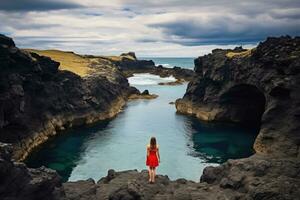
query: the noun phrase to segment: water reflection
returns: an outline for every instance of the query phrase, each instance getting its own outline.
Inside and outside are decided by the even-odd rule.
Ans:
[[[63,179],[63,181],[67,181],[72,171],[77,164],[80,159],[82,152],[84,152],[88,146],[86,145],[88,141],[93,140],[100,134],[104,136],[105,132],[102,131],[109,125],[109,121],[103,121],[103,122],[91,125],[80,127],[71,128],[63,133],[57,137],[53,138],[46,142],[43,146],[38,148],[34,151],[31,154],[25,162],[31,167],[36,168],[36,167],[45,166],[52,169],[56,170]]]
[[[221,123],[201,122],[197,119],[193,117],[185,118],[186,125],[185,123],[186,133],[191,133],[192,146],[191,150],[190,155],[201,158],[202,162],[211,163],[222,163],[230,159],[241,158],[250,156],[254,153],[253,148],[253,143],[260,128],[256,127],[252,128],[240,126],[235,124]]]

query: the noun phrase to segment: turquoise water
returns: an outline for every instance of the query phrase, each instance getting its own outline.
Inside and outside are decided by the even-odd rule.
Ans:
[[[184,58],[180,58],[164,57],[158,58],[160,57],[141,57],[143,58],[138,58],[141,59],[152,60],[154,61],[156,66],[161,65],[165,67],[171,68],[175,66],[181,67],[183,68],[194,69],[194,60],[195,58],[190,57]]]
[[[38,167],[43,165],[56,170],[63,177],[64,181],[72,181],[91,178],[97,180],[101,177],[106,176],[108,170],[113,169],[118,170],[137,169],[139,170],[146,169],[145,162],[146,146],[151,136],[155,136],[160,147],[161,163],[158,169],[158,173],[168,175],[171,179],[184,178],[196,181],[198,182],[204,167],[210,165],[217,165],[225,161],[230,158],[241,158],[252,154],[252,147],[257,130],[252,130],[228,124],[203,123],[193,117],[176,114],[175,106],[168,103],[183,96],[186,88],[186,84],[177,86],[162,86],[156,84],[159,82],[172,80],[172,78],[161,79],[159,77],[147,74],[141,74],[130,79],[131,84],[133,84],[142,91],[147,88],[151,93],[159,94],[159,98],[152,100],[142,100],[130,101],[119,115],[115,118],[109,121],[100,122],[89,126],[73,128],[60,134],[32,153],[26,162],[31,167]]]

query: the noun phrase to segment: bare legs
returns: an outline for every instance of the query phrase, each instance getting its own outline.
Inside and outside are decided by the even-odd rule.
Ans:
[[[149,175],[149,182],[152,183],[150,182],[154,183],[155,181],[156,172],[155,171],[155,167],[149,167],[149,171],[148,169]]]
[[[150,166],[148,170],[149,176],[149,181],[151,184],[152,180],[152,171]]]

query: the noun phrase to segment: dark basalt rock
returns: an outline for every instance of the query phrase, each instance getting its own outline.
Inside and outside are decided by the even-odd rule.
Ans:
[[[29,53],[15,47],[12,39],[1,35],[0,40],[0,142],[11,143],[14,148],[14,158],[19,159],[24,159],[31,150],[48,139],[59,131],[71,126],[94,122],[98,120],[110,118],[118,113],[130,94],[137,93],[136,89],[130,87],[126,78],[113,64],[104,66],[95,64],[92,66],[94,70],[92,75],[83,78],[71,72],[58,70],[59,63],[48,58],[34,53]]]
[[[205,169],[200,183],[197,183],[183,179],[178,179],[172,182],[167,176],[157,175],[155,184],[148,184],[148,173],[145,169],[141,172],[134,170],[119,172],[110,169],[107,176],[103,178],[95,184],[90,181],[81,181],[68,183],[64,183],[65,193],[67,199],[75,199],[69,197],[74,197],[74,188],[85,187],[84,185],[90,184],[90,188],[94,189],[88,193],[88,188],[80,190],[75,189],[75,193],[77,197],[84,196],[88,194],[88,198],[82,199],[97,199],[101,200],[116,199],[139,199],[143,200],[162,199],[172,199],[177,200],[185,199],[196,200],[201,199],[205,200],[220,199],[297,199],[300,193],[299,189],[300,183],[299,177],[300,161],[296,159],[293,160],[284,158],[278,159],[255,155],[249,158],[237,160],[229,160],[228,162],[217,167],[209,167]]]
[[[166,77],[173,76],[179,81],[182,80],[189,81],[193,80],[196,75],[194,71],[192,70],[179,67],[175,66],[172,68],[167,68],[160,66],[159,66],[150,72],[150,73],[158,75],[162,77]]]
[[[145,95],[149,95],[149,91],[147,90],[145,90],[140,94]]]
[[[10,38],[5,36],[6,35],[0,34],[0,42],[1,46],[14,47],[15,47],[15,45],[14,41]]]
[[[300,97],[300,72],[300,37],[287,37],[269,38],[254,49],[248,51],[238,48],[231,50],[216,49],[210,54],[195,59],[195,70],[198,77],[191,81],[183,98],[176,101],[176,107],[178,112],[195,115],[201,120],[212,121],[225,121],[242,123],[249,126],[260,125],[260,130],[255,142],[254,147],[256,154],[248,158],[237,160],[231,160],[218,167],[206,167],[200,181],[215,185],[225,190],[229,190],[238,196],[234,197],[245,199],[297,199],[300,192],[299,188],[300,178],[298,173],[299,169],[300,123],[299,113]]]
[[[0,143],[0,199],[7,200],[38,200],[42,199],[49,200],[55,199],[60,197],[62,192],[61,187],[61,179],[55,171],[42,167],[35,169],[31,169],[27,168],[25,164],[11,161],[12,146],[6,144]]]
[[[119,61],[113,61],[115,64],[123,70],[127,70],[144,69],[151,69],[155,67],[155,65],[153,61],[151,60],[138,60],[136,57],[134,52],[130,52],[128,53],[124,53],[120,55],[123,58]]]
[[[130,52],[126,53],[122,53],[120,56],[129,56],[136,60],[137,60],[137,58],[134,52]]]
[[[193,114],[202,120],[213,121],[228,121],[242,123],[248,125],[256,124],[261,125],[261,129],[254,146],[255,150],[261,153],[278,155],[299,156],[299,134],[300,122],[298,117],[296,117],[296,113],[300,104],[300,85],[299,87],[300,73],[295,69],[300,69],[300,37],[292,38],[288,37],[270,38],[259,44],[257,48],[247,51],[240,48],[233,50],[223,50],[219,49],[215,50],[210,54],[200,57],[195,60],[195,70],[198,74],[198,78],[190,82],[184,97],[176,102],[178,112]]]
[[[102,178],[96,183],[91,179],[72,182],[68,182],[61,184],[60,179],[54,171],[43,168],[35,169],[27,169],[24,164],[13,163],[9,160],[3,160],[0,154],[0,173],[1,177],[0,194],[0,199],[51,199],[72,200],[76,199],[87,200],[107,200],[138,199],[142,200],[163,199],[181,200],[184,199],[196,200],[201,199],[205,200],[220,199],[297,199],[300,192],[298,188],[300,187],[299,174],[300,164],[299,160],[281,159],[268,158],[257,155],[249,158],[238,160],[231,160],[224,164],[217,167],[210,167],[209,170],[205,170],[200,183],[197,183],[183,179],[178,179],[172,182],[167,176],[157,175],[155,184],[148,183],[148,173],[145,169],[141,172],[134,170],[119,172],[110,169],[107,176]],[[207,180],[213,180],[209,183],[206,183]],[[2,167],[4,162],[7,167]],[[13,177],[10,171],[13,171]],[[1,152],[4,150],[0,148]]]
[[[1,36],[0,55],[1,70],[0,75],[0,141],[10,142],[14,145],[0,143],[0,200],[36,200],[40,199],[53,200],[109,200],[136,199],[147,200],[170,199],[174,200],[249,199],[287,200],[298,199],[300,195],[299,124],[300,115],[299,102],[299,38],[282,37],[268,39],[249,54],[241,48],[234,49],[235,53],[243,53],[229,58],[226,55],[230,50],[216,50],[210,55],[195,60],[198,78],[191,82],[183,99],[176,101],[177,110],[187,113],[196,114],[200,119],[257,123],[257,117],[261,118],[261,129],[255,145],[256,154],[248,158],[228,161],[220,166],[205,168],[199,183],[182,179],[171,181],[167,176],[157,175],[155,184],[148,184],[148,172],[133,170],[118,172],[109,169],[107,176],[102,178],[96,183],[93,179],[63,183],[55,171],[43,167],[35,169],[27,168],[25,164],[12,160],[12,153],[19,149],[19,153],[35,144],[45,141],[59,129],[109,117],[116,114],[129,94],[141,94],[138,90],[129,86],[122,73],[114,68],[115,74],[108,70],[105,76],[96,75],[83,79],[70,72],[58,70],[58,63],[47,58],[21,51],[7,38]],[[117,106],[112,106],[112,101],[118,101]],[[100,117],[94,112],[101,113]]]

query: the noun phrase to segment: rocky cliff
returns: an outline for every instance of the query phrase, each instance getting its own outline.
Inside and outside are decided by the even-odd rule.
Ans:
[[[287,36],[278,38],[269,38],[254,49],[248,50],[237,48],[233,50],[226,50],[216,49],[210,54],[195,59],[195,70],[199,77],[190,82],[183,98],[176,101],[177,112],[194,115],[201,120],[210,121],[226,121],[240,123],[250,126],[260,126],[260,130],[256,139],[254,146],[256,154],[248,158],[236,160],[231,160],[218,167],[206,167],[200,180],[231,192],[236,195],[233,199],[299,199],[300,168],[299,164],[300,152],[300,120],[299,115],[300,95],[300,37],[291,38]]]
[[[243,123],[249,125],[260,125],[261,128],[254,146],[255,151],[262,154],[299,157],[300,151],[299,147],[300,143],[300,120],[299,115],[300,95],[300,37],[293,38],[288,37],[270,38],[259,44],[256,49],[248,50],[237,48],[234,50],[227,50],[215,49],[211,54],[200,57],[195,60],[195,70],[199,77],[189,83],[186,93],[182,99],[177,100],[176,105],[178,112],[196,115],[200,120],[213,121],[227,121]]]
[[[28,150],[64,128],[114,116],[119,110],[129,94],[138,91],[129,87],[127,81],[117,68],[106,65],[105,70],[101,70],[103,65],[88,65],[95,70],[94,75],[89,73],[83,77],[67,71],[57,70],[60,64],[48,58],[16,49],[12,39],[0,35],[0,61],[1,65],[0,80],[0,140],[14,145],[0,143],[0,199],[7,200],[72,200],[76,199],[85,200],[135,200],[152,199],[197,200],[201,199],[208,200],[218,199],[223,200],[251,199],[260,200],[288,200],[299,199],[300,193],[299,124],[299,79],[299,53],[300,39],[287,37],[268,39],[253,50],[246,50],[239,48],[232,50],[214,50],[211,54],[195,59],[197,78],[190,82],[184,97],[176,102],[178,111],[194,115],[203,120],[230,121],[255,125],[260,125],[261,129],[255,144],[256,154],[248,158],[228,161],[220,166],[205,168],[199,183],[181,179],[172,181],[166,176],[158,175],[155,184],[149,184],[146,171],[139,172],[134,170],[119,172],[110,169],[107,176],[96,183],[92,180],[62,183],[56,172],[43,167],[36,169],[27,168],[25,164],[12,160],[12,154],[22,157]],[[96,63],[104,63],[98,59]]]
[[[130,87],[126,78],[113,64],[106,64],[101,61],[96,59],[90,60],[87,64],[89,70],[88,74],[82,77],[76,74],[66,70],[59,70],[60,63],[38,54],[18,49],[11,38],[0,35],[0,142],[9,143],[13,144],[14,154],[15,159],[24,159],[32,149],[60,131],[71,126],[83,124],[114,117],[121,109],[130,93],[138,91]]]

